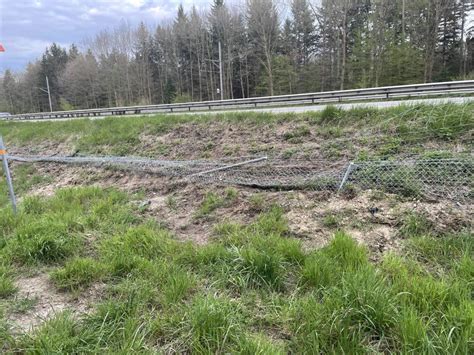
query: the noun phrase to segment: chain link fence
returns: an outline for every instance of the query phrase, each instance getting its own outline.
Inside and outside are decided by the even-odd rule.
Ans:
[[[474,197],[474,160],[471,156],[458,159],[420,159],[352,162],[346,161],[333,162],[322,160],[300,159],[269,159],[265,157],[243,157],[219,160],[159,160],[135,157],[53,157],[31,156],[27,157],[9,156],[11,160],[28,163],[50,163],[83,165],[101,167],[109,167],[157,174],[192,183],[202,183],[226,185],[238,185],[270,189],[301,189],[336,192],[348,189],[372,189],[402,195],[408,197],[432,199],[449,199],[457,201],[472,201]]]
[[[463,200],[474,199],[474,159],[445,159],[425,160],[385,161],[375,161],[355,163],[348,179],[348,184],[353,184],[362,189],[377,189],[409,197],[421,197],[431,199],[442,199]]]

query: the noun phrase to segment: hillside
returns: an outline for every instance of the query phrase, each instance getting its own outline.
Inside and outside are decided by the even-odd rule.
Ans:
[[[143,164],[130,167],[44,163],[10,163],[20,208],[18,216],[12,216],[5,184],[0,183],[0,348],[7,352],[41,352],[76,353],[90,352],[239,353],[363,353],[367,352],[468,353],[473,351],[474,304],[472,299],[474,270],[472,154],[473,150],[474,104],[450,105],[433,106],[403,106],[389,110],[361,109],[342,111],[330,107],[320,113],[282,114],[247,113],[185,116],[167,115],[58,122],[0,122],[0,130],[12,156],[129,156],[178,161],[234,162],[267,155],[265,164],[236,169],[256,179],[272,179],[272,169],[286,172],[345,171],[349,162],[465,161],[462,185],[446,187],[446,191],[463,190],[463,199],[447,193],[432,196],[412,187],[394,190],[392,185],[379,183],[380,189],[364,188],[353,180],[338,194],[334,189],[311,185],[241,186],[222,179],[189,181],[184,172],[154,171]],[[453,182],[455,171],[437,167],[426,179]]]

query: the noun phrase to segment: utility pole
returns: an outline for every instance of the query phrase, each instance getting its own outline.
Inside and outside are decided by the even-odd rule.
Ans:
[[[220,81],[220,92],[221,100],[224,100],[223,80],[222,61],[222,56],[221,43],[219,40],[218,44],[219,58],[219,63]]]
[[[52,105],[50,89],[48,77],[46,75],[46,80],[48,96],[49,100],[50,112],[53,112]]]
[[[406,35],[405,30],[405,10],[406,0],[402,0],[402,38],[403,36],[402,41],[405,42]]]

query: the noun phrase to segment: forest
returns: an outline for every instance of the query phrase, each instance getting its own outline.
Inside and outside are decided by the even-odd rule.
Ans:
[[[474,5],[472,0],[293,0],[281,3],[276,0],[248,0],[240,6],[230,5],[222,0],[214,0],[207,12],[199,11],[194,7],[185,10],[181,4],[173,21],[153,27],[143,22],[135,26],[123,20],[117,28],[103,30],[94,37],[66,48],[54,43],[47,48],[40,58],[29,63],[22,72],[6,70],[0,79],[0,111],[15,113],[49,111],[48,95],[45,91],[47,76],[50,85],[53,110],[61,110],[208,100],[217,100],[221,98],[228,99],[416,83],[473,78],[474,64],[474,29],[472,12]],[[219,46],[221,47],[222,87],[219,74]]]

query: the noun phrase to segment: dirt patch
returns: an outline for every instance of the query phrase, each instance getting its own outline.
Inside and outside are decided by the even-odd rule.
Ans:
[[[30,277],[21,277],[17,279],[15,283],[18,291],[15,297],[16,300],[32,300],[32,307],[23,312],[14,312],[9,315],[8,320],[12,325],[15,332],[23,333],[31,331],[44,322],[59,313],[67,310],[78,316],[91,311],[94,303],[99,299],[104,288],[104,284],[96,284],[91,287],[79,295],[73,295],[66,293],[58,292],[51,283],[47,274],[43,273]]]
[[[208,190],[223,196],[228,186],[189,184],[156,174],[80,166],[70,166],[54,164],[35,164],[38,171],[53,177],[54,181],[31,192],[40,195],[51,195],[59,188],[75,186],[88,186],[113,187],[128,192],[140,192],[144,197],[137,201],[144,213],[166,227],[180,240],[203,244],[209,241],[217,224],[226,221],[238,222],[245,225],[251,223],[259,211],[254,211],[251,200],[253,195],[260,194],[264,200],[266,206],[276,204],[283,208],[289,225],[290,235],[301,240],[302,244],[306,250],[321,248],[329,242],[337,230],[344,230],[370,249],[376,255],[399,250],[402,242],[398,232],[405,215],[410,212],[421,214],[431,221],[440,233],[455,231],[472,227],[473,206],[460,206],[450,201],[426,202],[401,200],[398,196],[382,194],[372,191],[359,192],[352,198],[322,192],[306,191],[285,191],[261,190],[244,187],[236,187],[236,197],[232,202],[219,207],[207,216],[200,218],[195,218]]]

